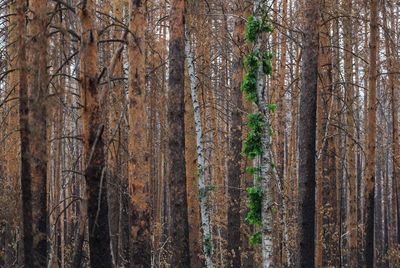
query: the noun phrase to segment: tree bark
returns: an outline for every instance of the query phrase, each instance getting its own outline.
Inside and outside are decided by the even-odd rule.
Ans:
[[[355,141],[354,102],[355,102],[353,80],[353,58],[352,54],[353,42],[352,10],[352,0],[346,0],[343,4],[343,10],[345,10],[346,14],[344,14],[343,23],[344,53],[345,100],[346,114],[346,157],[347,163],[346,167],[347,171],[348,187],[347,221],[346,226],[347,240],[346,261],[350,267],[357,267],[357,188],[356,165],[355,150],[356,152]]]
[[[132,256],[131,263],[136,267],[149,267],[151,262],[150,223],[151,210],[149,194],[150,192],[149,164],[150,156],[147,146],[147,128],[146,103],[145,98],[146,94],[145,71],[145,31],[146,27],[145,10],[145,1],[139,0],[132,0],[130,3],[130,16],[129,28],[132,35],[129,39],[128,53],[129,55],[129,73],[128,77],[129,91],[129,121],[131,137],[129,143],[129,148],[131,155],[129,163],[130,182],[129,183],[130,192],[132,196],[131,226],[132,240]]]
[[[365,250],[364,254],[365,258],[365,267],[374,267],[374,219],[375,213],[374,209],[375,173],[375,158],[376,136],[376,99],[377,77],[377,56],[378,34],[378,0],[370,0],[370,24],[369,67],[369,77],[368,100],[368,107],[366,135],[366,158],[365,185],[365,246]]]
[[[185,153],[184,98],[184,61],[185,57],[184,52],[184,0],[174,0],[170,2],[171,7],[169,16],[170,22],[169,64],[169,78],[168,82],[169,90],[167,93],[167,123],[168,127],[167,140],[167,160],[166,175],[169,193],[170,211],[169,234],[171,240],[170,245],[170,262],[173,267],[190,267],[189,241],[187,203],[186,186]]]
[[[302,77],[302,83],[300,93],[299,141],[299,153],[300,157],[298,174],[299,184],[299,218],[298,229],[299,256],[298,254],[299,267],[314,267],[315,261],[314,257],[315,249],[315,196],[316,184],[315,180],[316,130],[316,115],[317,105],[316,101],[317,93],[318,61],[319,39],[319,0],[305,1],[305,18],[303,48]]]
[[[242,145],[242,114],[241,110],[243,110],[242,97],[242,93],[240,89],[244,74],[243,57],[242,49],[244,44],[245,22],[240,18],[235,19],[234,36],[234,46],[233,79],[233,86],[231,95],[232,101],[231,125],[230,148],[228,155],[228,207],[227,226],[228,242],[227,240],[228,258],[227,263],[228,267],[241,267],[240,238],[241,231],[240,226],[241,221],[240,210],[240,185],[242,170],[243,170],[241,157]],[[238,14],[242,13],[242,6],[238,0],[236,4]]]
[[[206,263],[207,267],[214,267],[212,259],[212,235],[210,221],[210,213],[209,200],[210,194],[205,183],[204,172],[205,164],[203,134],[201,124],[201,110],[198,99],[197,94],[196,76],[194,66],[189,37],[185,28],[185,51],[187,60],[191,91],[192,102],[193,104],[195,126],[196,138],[197,160],[198,186],[198,197],[200,200],[201,222],[201,226],[203,234],[203,252],[206,258]]]
[[[29,54],[28,59],[29,67],[20,71],[28,70],[27,88],[21,84],[21,117],[22,119],[21,126],[24,130],[21,133],[21,148],[22,166],[21,175],[23,194],[24,234],[24,255],[26,267],[46,267],[47,251],[47,193],[46,189],[47,175],[47,163],[46,106],[48,90],[47,88],[48,82],[47,64],[48,60],[47,11],[47,1],[32,1],[29,7],[33,15],[31,22],[28,28],[28,33],[31,38],[27,47]],[[20,14],[20,23],[25,23],[23,18],[24,14],[24,5],[22,2],[18,7],[23,14]],[[25,90],[29,90],[26,96]]]
[[[78,13],[82,26],[80,70],[81,70],[81,93],[83,136],[83,165],[86,184],[87,212],[89,228],[90,267],[112,267],[112,261],[110,247],[110,237],[109,228],[106,179],[104,175],[105,161],[105,157],[103,136],[104,124],[102,123],[103,117],[103,111],[98,85],[99,76],[97,72],[97,60],[98,38],[95,23],[96,1],[92,0],[88,0],[81,3]]]

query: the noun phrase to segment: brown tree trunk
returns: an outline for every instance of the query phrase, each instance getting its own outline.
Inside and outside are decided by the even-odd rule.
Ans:
[[[314,267],[315,235],[315,157],[316,150],[315,146],[316,136],[316,115],[317,105],[316,101],[317,93],[318,62],[319,38],[319,0],[305,1],[305,20],[303,48],[302,77],[302,84],[300,94],[299,142],[299,153],[300,157],[299,166],[299,231],[298,235],[299,249],[299,267]]]
[[[169,193],[170,211],[169,234],[171,239],[170,246],[170,262],[173,267],[190,267],[189,241],[186,184],[185,154],[184,99],[184,5],[184,0],[174,0],[170,2],[171,7],[170,12],[170,32],[169,55],[169,81],[168,79],[169,90],[167,93],[167,124],[168,128],[167,139],[167,166],[166,175]]]
[[[355,140],[354,103],[355,102],[353,80],[353,69],[352,42],[353,38],[352,21],[352,0],[346,0],[343,4],[343,10],[348,13],[344,14],[343,25],[344,51],[345,93],[346,119],[346,149],[348,189],[348,195],[346,232],[348,237],[347,240],[346,261],[350,267],[357,267],[357,176],[356,178]]]
[[[145,97],[146,95],[145,72],[145,45],[144,47],[146,25],[145,14],[145,1],[139,0],[132,0],[130,3],[130,16],[129,29],[133,36],[129,38],[128,55],[129,53],[129,73],[128,77],[129,91],[129,122],[131,136],[129,144],[129,148],[131,155],[129,163],[129,170],[130,176],[129,187],[132,198],[131,224],[132,246],[132,255],[131,264],[137,267],[149,267],[151,259],[150,226],[150,221],[151,211],[149,194],[150,190],[149,165],[150,155],[147,149],[147,128],[146,105]]]
[[[231,93],[232,103],[231,124],[230,146],[228,156],[228,205],[227,228],[227,240],[228,258],[227,263],[228,267],[241,267],[240,240],[241,229],[240,228],[241,221],[240,210],[240,194],[242,167],[242,158],[241,154],[242,148],[242,114],[241,110],[243,110],[242,97],[242,93],[240,89],[244,74],[243,57],[242,51],[244,43],[245,22],[239,18],[235,20],[234,37],[234,44],[233,81],[233,87]],[[237,13],[241,14],[243,9],[240,3],[237,3]]]
[[[17,26],[16,30],[18,33],[18,51],[17,55],[18,59],[17,63],[19,71],[19,118],[21,147],[21,178],[22,200],[23,219],[24,245],[24,265],[32,263],[32,248],[33,244],[32,229],[32,216],[31,212],[32,206],[31,185],[31,181],[29,169],[29,156],[28,113],[28,92],[27,73],[26,44],[26,34],[27,34],[25,13],[27,8],[25,0],[19,0],[16,2],[17,20]]]
[[[96,1],[92,0],[82,1],[79,7],[79,16],[82,25],[81,54],[80,66],[81,72],[81,95],[82,113],[83,135],[83,166],[86,184],[87,212],[89,228],[90,267],[112,267],[112,261],[111,257],[108,212],[106,179],[104,175],[105,161],[105,157],[103,135],[104,126],[102,122],[103,111],[99,96],[98,80],[99,76],[97,72],[97,36],[95,12],[96,12]]]
[[[368,103],[368,108],[366,136],[366,158],[365,187],[365,243],[365,263],[366,267],[374,267],[374,199],[375,179],[375,158],[376,136],[376,98],[377,76],[377,55],[378,33],[378,0],[370,0],[370,35],[369,78]]]
[[[27,32],[31,38],[28,44],[28,62],[30,67],[28,74],[27,88],[21,86],[20,90],[24,96],[21,97],[21,118],[24,118],[21,126],[27,133],[21,133],[21,148],[22,166],[21,175],[23,194],[24,234],[24,254],[26,267],[43,267],[46,265],[47,253],[47,194],[46,190],[47,172],[46,104],[48,79],[47,68],[48,45],[47,26],[47,1],[32,1],[29,7],[32,12],[33,16]],[[25,137],[22,135],[29,135],[27,144]],[[25,23],[23,18],[21,17],[20,23]],[[26,97],[25,93],[25,89],[29,89]],[[18,7],[23,9],[23,3]],[[25,107],[28,103],[29,108]]]

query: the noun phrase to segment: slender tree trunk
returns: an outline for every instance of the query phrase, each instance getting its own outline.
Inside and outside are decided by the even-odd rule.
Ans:
[[[103,111],[102,104],[99,97],[99,76],[97,72],[97,51],[98,39],[95,20],[96,5],[96,1],[92,0],[88,0],[81,3],[78,14],[82,25],[81,52],[80,66],[81,74],[81,96],[82,112],[83,134],[83,167],[86,183],[87,210],[88,222],[90,257],[90,263],[91,267],[112,267],[112,261],[110,247],[110,243],[106,180],[104,175],[105,161],[105,157],[103,135],[104,125],[102,122]]]
[[[346,122],[346,141],[347,177],[349,184],[348,188],[347,221],[346,226],[347,228],[346,233],[348,234],[347,243],[346,257],[349,267],[357,267],[357,187],[356,167],[355,150],[356,152],[355,143],[354,103],[355,101],[354,93],[353,78],[353,67],[352,44],[353,40],[352,19],[352,0],[346,0],[343,4],[343,9],[347,12],[343,20],[344,55],[345,87]]]
[[[194,118],[195,123],[196,141],[197,157],[198,187],[200,203],[201,219],[201,225],[203,233],[203,252],[206,258],[206,263],[207,267],[214,267],[212,259],[212,235],[210,221],[210,213],[209,200],[210,194],[205,183],[204,174],[205,162],[203,140],[203,134],[201,124],[201,110],[198,99],[197,94],[196,76],[194,66],[189,37],[185,28],[185,50],[188,66],[188,71],[190,82],[192,102],[193,102]]]
[[[169,234],[171,240],[170,245],[170,262],[173,267],[190,267],[188,221],[186,186],[185,154],[184,113],[184,21],[184,0],[174,0],[170,2],[171,7],[170,12],[170,33],[169,56],[169,78],[168,82],[169,90],[167,94],[167,122],[168,126],[167,141],[167,166],[166,175],[169,192],[170,211]]]
[[[190,262],[191,267],[204,267],[203,253],[202,244],[202,238],[201,221],[198,185],[199,185],[198,178],[199,177],[198,164],[195,160],[198,159],[197,154],[198,150],[196,136],[196,126],[194,116],[194,108],[191,96],[191,84],[189,81],[191,77],[188,75],[185,81],[185,132],[185,152],[186,164],[188,195],[189,228],[189,239],[191,263]],[[185,46],[187,46],[186,41],[185,39]]]
[[[132,0],[130,3],[130,16],[129,28],[133,36],[129,38],[129,44],[128,48],[129,58],[129,73],[128,77],[129,91],[129,120],[131,136],[129,146],[131,156],[129,164],[130,178],[129,186],[132,197],[132,217],[131,221],[132,243],[132,257],[131,261],[134,266],[141,267],[149,267],[151,260],[150,227],[150,219],[151,213],[149,195],[150,183],[150,179],[148,175],[150,155],[147,149],[147,129],[146,104],[145,97],[146,93],[145,74],[145,27],[146,23],[145,14],[145,1],[139,0]]]
[[[26,52],[26,34],[27,34],[25,13],[27,9],[26,2],[27,1],[21,0],[16,1],[17,21],[17,26],[16,30],[18,34],[18,51],[17,55],[18,59],[17,64],[19,71],[18,77],[19,81],[19,118],[21,147],[21,177],[22,199],[23,221],[23,228],[24,236],[23,240],[24,246],[24,262],[25,266],[32,263],[32,249],[33,245],[32,228],[31,221],[32,223],[32,212],[31,214],[32,204],[31,185],[29,158],[29,151],[28,102],[27,63]]]
[[[366,267],[374,267],[374,217],[375,213],[374,208],[375,171],[375,158],[376,136],[376,98],[377,76],[377,55],[378,33],[378,0],[370,0],[370,35],[369,78],[368,103],[368,109],[366,135],[366,157],[365,188],[365,235],[365,263]]]
[[[388,71],[389,90],[391,95],[391,106],[392,126],[393,148],[392,156],[393,166],[393,178],[392,182],[394,191],[393,190],[392,195],[397,197],[391,206],[395,207],[400,205],[400,152],[399,125],[399,99],[400,97],[398,83],[398,76],[396,74],[399,70],[399,63],[395,57],[396,50],[395,46],[396,42],[395,35],[395,29],[387,27],[386,5],[382,6],[383,12],[383,16],[385,32],[385,48],[387,60],[386,63],[386,67]],[[398,212],[397,226],[394,228],[396,229],[397,243],[400,243],[400,215]],[[395,27],[393,18],[391,22],[391,27]],[[391,220],[395,220],[393,216]],[[393,7],[392,3],[391,7]]]
[[[315,156],[316,150],[315,146],[316,136],[316,108],[318,66],[319,34],[319,6],[320,4],[318,0],[314,0],[305,2],[305,18],[302,71],[302,84],[300,94],[299,142],[299,153],[300,157],[299,168],[299,231],[298,235],[299,249],[299,267],[314,267],[315,259],[314,260],[315,244],[315,211]]]

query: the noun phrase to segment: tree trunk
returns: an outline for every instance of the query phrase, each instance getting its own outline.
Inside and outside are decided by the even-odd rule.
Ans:
[[[146,103],[145,98],[146,94],[145,71],[145,31],[146,27],[145,10],[145,1],[139,0],[132,0],[130,3],[130,16],[129,29],[133,36],[129,38],[128,55],[129,53],[129,73],[128,77],[129,93],[129,121],[131,137],[129,144],[129,148],[131,155],[129,163],[129,170],[130,178],[129,187],[132,198],[131,224],[132,242],[132,256],[131,263],[136,267],[149,267],[151,262],[150,225],[150,220],[151,212],[149,195],[150,191],[149,165],[150,155],[147,146],[147,128]]]
[[[201,124],[201,111],[197,95],[196,75],[195,72],[189,37],[185,28],[185,50],[188,66],[188,72],[190,81],[191,93],[194,115],[196,138],[197,159],[198,187],[198,197],[200,200],[201,222],[201,226],[203,233],[203,252],[206,258],[206,263],[207,267],[214,267],[212,259],[212,235],[210,221],[210,209],[209,205],[210,203],[209,199],[210,195],[209,191],[205,183],[204,172],[205,164],[203,134]]]
[[[244,41],[245,24],[243,20],[239,18],[235,20],[234,35],[234,47],[233,78],[233,84],[231,96],[233,106],[231,116],[231,124],[230,149],[228,155],[228,207],[227,230],[228,237],[227,246],[228,251],[227,255],[228,259],[227,262],[228,267],[241,267],[240,240],[241,229],[240,228],[241,219],[240,212],[240,185],[242,170],[243,170],[241,157],[242,145],[242,114],[241,110],[243,110],[242,97],[242,93],[240,89],[244,74],[243,58],[243,54],[241,51],[245,42]],[[242,6],[238,0],[237,5],[237,11],[239,14],[243,13]]]
[[[315,149],[316,133],[316,106],[318,69],[319,31],[319,0],[305,1],[305,18],[303,51],[302,74],[302,84],[300,92],[300,103],[299,134],[299,153],[300,157],[299,166],[299,227],[298,239],[299,245],[299,267],[314,267],[315,237],[315,159],[316,147]]]
[[[29,36],[32,37],[28,46],[29,55],[28,60],[30,68],[28,71],[28,93],[26,97],[25,92],[26,88],[21,86],[21,117],[23,120],[21,127],[26,133],[21,134],[21,148],[22,166],[21,175],[23,196],[25,267],[43,267],[46,265],[47,253],[47,193],[46,189],[47,173],[47,161],[46,110],[48,77],[47,70],[47,50],[48,46],[47,25],[47,1],[32,1],[29,7],[32,12],[33,16],[28,29]],[[20,23],[25,23],[23,19],[21,13],[21,19]],[[28,140],[25,139],[24,135],[29,135]],[[23,3],[18,7],[23,9]],[[25,106],[28,104],[29,108]]]
[[[369,71],[368,107],[366,135],[366,156],[365,187],[365,248],[365,263],[366,267],[374,267],[374,217],[375,213],[374,208],[375,170],[375,158],[376,136],[376,98],[377,76],[377,55],[378,33],[378,0],[370,0],[370,28]]]
[[[169,234],[171,239],[170,246],[170,262],[173,267],[190,267],[188,221],[186,186],[185,154],[184,99],[184,61],[185,57],[184,52],[184,0],[174,0],[170,2],[171,7],[169,16],[170,22],[169,66],[169,81],[168,79],[169,90],[167,93],[167,124],[168,128],[167,139],[167,166],[166,175],[169,193],[170,211]]]
[[[105,157],[103,136],[104,124],[102,123],[103,117],[103,109],[100,101],[98,84],[99,76],[97,72],[97,36],[95,12],[96,12],[96,1],[92,0],[88,0],[81,3],[78,14],[82,24],[81,53],[80,63],[81,75],[81,95],[82,113],[83,135],[83,167],[86,184],[87,212],[89,228],[90,267],[112,267],[112,261],[110,247],[110,243],[106,180],[104,175],[105,161]]]
[[[347,220],[346,226],[347,240],[346,261],[350,267],[357,267],[357,188],[356,165],[355,153],[356,149],[355,144],[355,138],[354,105],[355,99],[354,95],[353,76],[353,69],[352,42],[353,38],[352,21],[352,0],[346,0],[343,4],[343,9],[347,12],[344,17],[343,22],[344,54],[345,99],[346,113],[346,149],[348,189]]]

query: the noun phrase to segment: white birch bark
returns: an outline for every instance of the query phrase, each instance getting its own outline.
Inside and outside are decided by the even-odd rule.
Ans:
[[[267,92],[265,86],[263,68],[262,64],[258,67],[257,76],[256,91],[258,100],[257,105],[259,110],[264,116],[264,122],[265,124],[261,133],[262,153],[260,157],[260,163],[261,187],[263,196],[262,201],[262,255],[263,259],[262,264],[262,268],[268,268],[273,267],[273,251],[272,228],[272,209],[273,205],[272,198],[272,192],[271,185],[275,182],[278,193],[282,198],[282,210],[284,221],[284,231],[285,239],[288,239],[286,208],[285,198],[283,196],[281,184],[276,169],[271,165],[275,163],[272,148],[272,138],[270,134],[271,118],[267,103]],[[263,0],[255,0],[253,10],[255,20],[261,19],[262,6]],[[261,56],[263,52],[263,46],[262,33],[258,33],[254,42],[254,51],[259,51],[259,55]],[[286,250],[288,265],[290,265],[290,253],[286,245]]]
[[[205,183],[204,171],[205,167],[204,148],[202,138],[201,112],[196,90],[197,86],[193,60],[191,53],[191,47],[189,37],[185,26],[185,51],[188,67],[188,71],[190,82],[191,92],[191,96],[193,104],[196,138],[197,163],[198,167],[198,181],[200,205],[201,217],[201,223],[203,235],[203,249],[206,259],[206,264],[208,268],[213,268],[214,266],[212,259],[212,249],[210,215],[208,207],[209,195]]]

